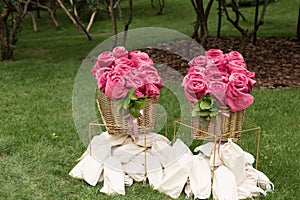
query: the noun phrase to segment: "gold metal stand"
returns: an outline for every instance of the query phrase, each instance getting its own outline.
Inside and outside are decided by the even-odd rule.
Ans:
[[[239,131],[235,131],[234,133],[240,134],[253,131],[257,131],[257,139],[256,158],[256,169],[258,169],[259,154],[260,142],[260,136],[261,128],[257,126],[248,123],[244,123],[244,129]],[[207,140],[208,137],[211,141],[214,141],[214,152],[217,152],[216,151],[216,147],[218,142],[219,136],[216,135],[202,130],[200,130],[204,133],[203,136],[197,136],[193,135],[193,139],[198,140]],[[176,138],[177,129],[177,125],[181,125],[187,127],[196,131],[199,129],[188,124],[187,123],[187,122],[191,122],[190,118],[185,120],[178,120],[174,121],[174,133],[173,137]],[[213,165],[211,170],[212,172],[212,181],[214,177],[214,173],[215,167],[214,168],[215,161],[215,153],[214,154],[213,161]],[[233,140],[235,141],[239,140],[237,139]]]

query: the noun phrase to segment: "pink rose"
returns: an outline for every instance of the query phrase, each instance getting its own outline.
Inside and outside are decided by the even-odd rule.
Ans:
[[[184,91],[187,98],[191,103],[195,103],[196,102],[204,96],[207,92],[207,85],[205,81],[203,79],[197,78],[191,77],[185,85],[184,83]]]
[[[139,77],[144,80],[145,84],[154,84],[155,86],[159,88],[159,89],[164,87],[162,80],[162,79],[158,74],[157,72],[153,71],[149,71],[147,72],[146,72],[138,74],[138,78]]]
[[[132,75],[134,74],[128,73],[130,74],[126,74],[126,87],[129,88],[133,88],[138,89],[144,87],[145,83],[143,79],[138,76]]]
[[[237,87],[241,88],[244,92],[246,92],[250,93],[251,89],[251,88],[248,83],[249,81],[246,75],[242,73],[234,73],[229,76],[229,80],[228,84],[232,84],[232,83]]]
[[[112,67],[112,70],[115,71],[123,72],[125,74],[131,71],[132,68],[130,66],[123,64],[119,64],[117,65]]]
[[[197,71],[190,73],[189,73],[185,76],[182,83],[182,87],[185,87],[188,83],[189,85],[190,80],[193,79],[197,79],[195,80],[200,79],[204,79],[204,73],[196,72]]]
[[[226,72],[227,70],[227,60],[222,56],[218,56],[220,57],[213,58],[212,61],[215,66],[218,67],[219,70],[222,71]]]
[[[115,59],[123,57],[127,58],[128,56],[128,51],[124,48],[126,47],[120,46],[118,46],[114,48],[112,52],[112,54]]]
[[[136,75],[143,73],[153,72],[157,72],[156,67],[155,69],[152,65],[148,64],[143,64],[138,66],[132,70],[132,73]]]
[[[112,53],[107,51],[102,53],[97,57],[97,60],[91,70],[92,73],[95,77],[97,72],[100,68],[107,67],[108,67],[112,65],[114,60],[112,56]]]
[[[233,60],[228,63],[228,73],[232,74],[233,73],[241,73],[247,76],[249,81],[250,86],[253,87],[256,83],[255,79],[254,81],[255,76],[255,72],[252,72],[248,71],[245,62],[242,60]]]
[[[152,59],[149,58],[148,54],[145,53],[137,50],[133,51],[132,50],[129,54],[129,58],[134,62],[136,66],[139,66],[144,64],[148,64],[152,65],[153,63]]]
[[[105,93],[108,98],[115,99],[119,99],[125,97],[126,93],[128,92],[128,88],[126,88],[126,81],[123,73],[118,71],[113,71],[107,75],[107,81],[105,89]]]
[[[242,55],[243,54],[238,53],[240,52],[234,51],[232,51],[226,54],[225,55],[226,59],[227,57],[228,62],[232,61],[233,60],[240,60],[244,61],[244,59]]]
[[[211,49],[205,52],[205,54],[206,56],[212,59],[216,58],[223,55],[223,51],[219,49]]]
[[[195,57],[188,63],[190,67],[197,67],[195,66],[200,67],[205,67],[207,63],[208,59],[206,56],[202,55]]]
[[[106,51],[102,53],[98,56],[96,63],[96,64],[99,68],[102,67],[107,67],[112,65],[114,60],[114,58],[112,54],[112,52]]]
[[[119,58],[114,61],[115,65],[121,64],[130,66],[131,67],[135,67],[134,61],[133,63],[130,59],[129,59],[125,57],[120,57],[122,58]]]
[[[235,60],[231,61],[228,65],[228,72],[229,70],[230,74],[237,73],[241,73],[247,76],[247,77],[249,81],[250,86],[253,87],[256,83],[255,79],[254,81],[255,76],[255,72],[252,72],[248,71],[246,65],[243,61],[239,60]]]
[[[219,103],[221,105],[225,105],[225,101],[226,93],[227,84],[223,83],[225,82],[219,81],[212,81],[208,83],[208,88],[207,93],[211,93],[216,99]]]
[[[97,77],[95,77],[98,82],[98,89],[99,89],[104,92],[105,92],[105,90],[107,79],[108,74],[111,73],[112,69],[108,67],[104,67],[106,68],[101,68],[97,71],[96,76]]]
[[[235,71],[245,70],[247,69],[246,62],[245,64],[244,60],[233,60],[229,62],[227,66],[228,73],[230,74],[234,72]]]
[[[134,91],[135,96],[138,98],[145,96],[144,94],[137,89]]]
[[[219,70],[219,68],[213,64],[209,65],[206,69],[204,73],[205,75],[204,79],[208,82],[209,81],[221,81],[223,79],[222,75],[227,74],[226,72]]]
[[[241,110],[245,109],[251,105],[254,101],[254,97],[250,94],[251,90],[247,76],[241,73],[234,73],[230,75],[226,93],[226,104],[230,107],[231,111],[235,112]]]
[[[204,74],[204,73],[206,69],[204,67],[200,67],[196,66],[194,67],[190,67],[187,73],[188,74],[196,73],[200,73]]]
[[[160,92],[159,88],[158,88],[153,84],[146,84],[145,87],[144,94],[149,97],[152,97],[158,99],[160,95]]]

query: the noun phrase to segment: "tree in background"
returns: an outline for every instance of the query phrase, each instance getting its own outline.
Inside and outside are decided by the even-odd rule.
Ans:
[[[300,4],[299,7],[298,17],[297,30],[297,37],[299,41],[300,39]]]
[[[158,5],[158,9],[157,13],[158,15],[162,15],[163,13],[163,12],[165,5],[165,1],[163,0],[151,0],[151,4],[152,8],[157,9],[157,6],[155,5]]]
[[[46,10],[49,14],[51,19],[54,26],[58,29],[60,28],[59,24],[55,18],[56,7],[54,5],[53,0],[42,0],[44,1],[38,0],[32,0],[30,4],[31,4],[31,6],[37,10],[37,18],[41,18],[40,13],[40,9]],[[48,4],[50,5],[47,5]]]
[[[78,29],[78,30],[82,30],[85,34],[87,36],[88,40],[91,40],[92,37],[91,37],[90,33],[89,33],[84,25],[80,20],[80,18],[77,11],[76,0],[75,2],[72,0],[69,1],[70,5],[68,6],[71,8],[67,8],[63,2],[62,0],[57,0],[57,1],[60,6],[70,19],[73,23]]]
[[[256,5],[255,9],[256,9],[254,22],[253,29],[250,31],[246,28],[240,25],[240,16],[242,16],[237,4],[237,0],[231,0],[231,5],[235,18],[232,17],[227,9],[225,2],[225,0],[221,0],[222,6],[225,13],[226,18],[241,34],[241,38],[240,49],[238,49],[242,52],[244,51],[246,43],[250,38],[255,45],[256,39],[256,34],[260,26],[264,24],[264,17],[269,0],[265,0],[263,6],[259,20],[258,19],[258,8],[260,1],[256,0]]]
[[[13,60],[14,56],[14,52],[15,46],[18,40],[18,34],[20,30],[21,23],[25,16],[28,15],[32,16],[32,14],[28,12],[28,7],[31,1],[29,0],[25,1],[19,0],[2,0],[0,3],[0,32],[2,56],[2,61],[9,60]]]
[[[208,17],[214,0],[209,0],[205,9],[204,1],[202,0],[191,0],[194,10],[196,14],[196,21],[194,27],[194,31],[192,37],[194,39],[200,43],[205,49],[207,42],[208,32]],[[200,37],[199,34],[199,30],[200,32]]]

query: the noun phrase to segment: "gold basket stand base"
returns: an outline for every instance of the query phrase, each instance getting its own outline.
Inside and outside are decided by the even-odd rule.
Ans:
[[[234,132],[235,135],[242,135],[240,134],[253,131],[257,131],[257,138],[256,157],[256,164],[255,166],[257,170],[258,168],[259,155],[260,143],[260,139],[261,127],[248,123],[244,122],[244,124],[248,127],[244,129],[239,131]],[[196,140],[207,140],[207,138],[210,138],[214,143],[214,152],[217,150],[217,143],[225,142],[223,141],[218,141],[218,139],[219,137],[211,133],[202,130],[200,130],[204,132],[203,136],[193,136],[193,139]],[[188,121],[189,123],[191,119],[187,119],[183,120],[175,120],[174,123],[174,130],[173,137],[175,140],[177,131],[177,125],[181,125],[194,130],[194,131],[198,131],[198,129],[188,124]],[[215,156],[216,154],[214,153],[213,163],[213,165],[211,169],[212,173],[212,181],[213,183],[214,174],[215,166],[214,168],[215,162]],[[233,141],[235,142],[240,138],[234,138]]]

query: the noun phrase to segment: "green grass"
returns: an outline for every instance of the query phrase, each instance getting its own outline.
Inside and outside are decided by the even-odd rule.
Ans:
[[[163,15],[156,15],[156,11],[151,6],[149,0],[140,0],[137,2],[133,2],[133,20],[130,25],[130,29],[142,27],[162,27],[172,29],[191,36],[193,32],[193,25],[195,21],[195,14],[192,6],[189,1],[167,1]],[[298,14],[299,1],[295,0],[283,1],[285,0],[280,0],[269,3],[265,17],[263,26],[261,26],[258,32],[258,37],[296,37],[296,30]],[[57,21],[61,26],[61,30],[56,30],[51,23],[48,14],[43,12],[41,19],[37,19],[38,29],[38,33],[33,34],[32,23],[28,17],[22,27],[21,39],[31,39],[56,38],[61,41],[65,36],[75,38],[84,37],[84,34],[79,32],[64,13],[60,10],[57,11]],[[96,19],[97,19],[91,29],[91,34],[94,39],[99,42],[101,41],[100,37],[107,37],[112,35],[112,30],[109,15],[102,12],[97,15]],[[240,37],[240,33],[226,20],[224,12],[223,15],[221,37]],[[208,22],[209,32],[210,36],[216,36],[217,32],[217,3],[214,2]],[[241,20],[241,24],[245,27],[252,29],[252,23],[254,20],[255,7],[241,7],[241,11],[247,19],[246,23]],[[121,4],[123,12],[124,21],[126,21],[128,4],[125,2]],[[123,22],[118,21],[118,31],[123,32]],[[87,24],[88,20],[83,22]],[[232,11],[228,9],[230,13]],[[260,7],[261,12],[262,7]]]
[[[76,29],[62,13],[58,11],[58,19],[63,29],[57,31],[49,23],[45,23],[46,13],[43,13],[43,18],[38,21],[39,33],[32,33],[31,23],[27,18],[23,24],[19,42],[16,44],[15,62],[0,62],[0,195],[0,199],[170,199],[169,197],[139,183],[127,188],[125,196],[110,196],[99,193],[102,183],[94,187],[90,186],[83,181],[71,178],[68,173],[76,164],[75,160],[80,157],[86,148],[80,140],[75,128],[72,115],[72,92],[75,76],[81,64],[81,59],[87,56],[90,51],[102,41],[112,34],[108,18],[103,15],[101,21],[96,21],[92,30],[93,40],[89,41]],[[275,192],[262,199],[300,199],[299,184],[299,143],[298,134],[300,129],[298,120],[300,92],[300,88],[275,90],[259,89],[254,89],[255,103],[247,111],[246,121],[262,128],[259,162],[259,169],[268,175],[275,185]],[[135,16],[131,28],[147,26],[160,26],[176,30],[191,36],[194,17],[190,3],[178,0],[173,3],[167,1],[165,14],[161,16],[156,16],[155,11],[151,9],[149,1],[144,0],[139,3],[134,2]],[[275,36],[294,37],[298,4],[296,0],[286,2],[279,0],[269,5],[266,17],[265,24],[259,33],[260,36]],[[172,102],[167,98],[160,100],[162,104],[166,105],[169,114],[170,134],[172,134],[172,121],[180,114],[178,110],[178,101],[171,96]],[[256,147],[256,138],[255,133],[244,134],[240,142],[246,150],[254,154]],[[239,36],[229,26],[224,28],[222,34],[228,36]],[[210,19],[211,35],[215,35],[215,21]],[[166,89],[162,94],[169,94]],[[184,194],[178,199],[185,199]]]

